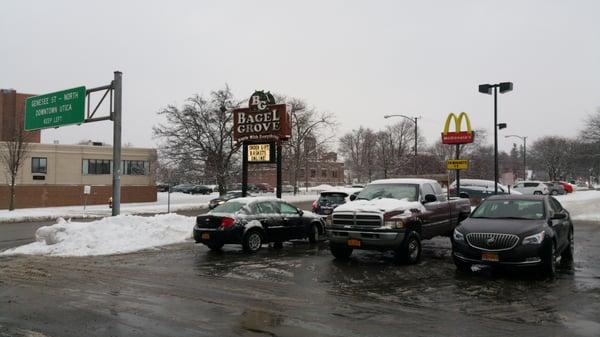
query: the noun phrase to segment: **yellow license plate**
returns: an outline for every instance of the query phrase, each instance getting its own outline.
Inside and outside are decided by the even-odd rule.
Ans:
[[[201,236],[202,239],[205,240],[209,240],[210,238],[210,234],[208,233],[203,233]]]
[[[350,239],[347,241],[347,245],[351,247],[360,247],[361,245],[361,241],[356,239]]]
[[[499,261],[499,258],[497,253],[482,253],[482,258],[481,256],[482,261],[486,261],[497,262]]]

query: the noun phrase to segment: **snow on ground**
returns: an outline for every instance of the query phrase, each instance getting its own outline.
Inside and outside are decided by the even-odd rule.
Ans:
[[[83,206],[73,206],[19,209],[12,211],[4,210],[0,210],[0,222],[11,222],[44,221],[62,218],[101,218],[111,215],[111,209],[106,205],[89,205],[84,211]],[[171,205],[170,209],[172,212],[179,211],[201,209],[207,208],[210,200],[218,197],[218,193],[213,193],[209,195],[192,195],[177,192],[171,193],[170,200]],[[121,205],[121,214],[127,215],[136,214],[146,214],[167,213],[168,193],[164,192],[157,193],[157,202],[139,203],[125,203]],[[315,193],[294,195],[284,194],[283,199],[290,202],[313,201],[319,197]],[[261,196],[274,196],[274,194],[258,194]]]
[[[570,212],[571,216],[574,220],[581,220],[600,221],[600,191],[591,190],[587,191],[580,191],[560,196],[556,196],[556,199],[560,201],[564,208],[565,208]]]
[[[115,217],[108,217],[91,222],[70,222],[60,218],[57,224],[50,226],[43,226],[36,231],[36,242],[4,251],[0,255],[28,254],[33,255],[74,256],[87,256],[126,253],[159,246],[182,242],[191,237],[195,218],[172,214],[163,214],[150,217],[123,215]]]

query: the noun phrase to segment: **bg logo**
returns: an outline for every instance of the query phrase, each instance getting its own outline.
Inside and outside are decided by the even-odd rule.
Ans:
[[[471,128],[470,120],[468,116],[465,112],[461,112],[458,117],[453,113],[449,114],[446,120],[444,129],[442,133],[442,144],[463,144],[472,143],[474,140],[474,133]],[[450,123],[454,120],[455,127],[455,131],[451,132],[449,131],[450,127]],[[461,127],[463,118],[465,119],[466,125],[466,131],[462,131]]]
[[[273,96],[270,92],[265,93],[264,91],[255,91],[250,98],[249,103],[249,107],[252,112],[263,111],[267,109],[269,105],[275,104],[275,100]]]

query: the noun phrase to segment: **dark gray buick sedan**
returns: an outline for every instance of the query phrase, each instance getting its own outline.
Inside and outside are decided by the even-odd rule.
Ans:
[[[559,258],[562,261],[572,260],[574,251],[573,228],[569,212],[554,198],[550,196],[516,195],[499,195],[488,198],[477,207],[466,220],[456,227],[452,236],[452,254],[457,270],[466,271],[470,270],[472,264],[485,264],[494,266],[531,267],[541,268],[546,275],[554,275]]]

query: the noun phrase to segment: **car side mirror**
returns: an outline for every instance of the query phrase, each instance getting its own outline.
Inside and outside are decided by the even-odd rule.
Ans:
[[[566,219],[566,214],[564,213],[555,213],[551,218],[551,219],[556,220],[561,220]]]
[[[424,199],[424,203],[427,203],[436,202],[437,200],[436,196],[432,194],[427,194]]]
[[[468,193],[463,192],[462,191],[459,195],[460,198],[464,198],[469,199],[470,197]]]
[[[299,209],[297,211],[300,216],[302,216],[304,212],[303,210]]]
[[[351,195],[350,195],[349,199],[351,200],[349,201],[354,201],[357,197],[357,195],[353,194]]]

